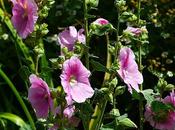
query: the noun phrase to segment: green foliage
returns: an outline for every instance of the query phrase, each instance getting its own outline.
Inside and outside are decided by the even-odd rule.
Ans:
[[[24,122],[22,118],[16,115],[9,113],[0,113],[0,119],[7,120],[11,121],[11,122],[20,127],[20,130],[31,130],[30,126]]]

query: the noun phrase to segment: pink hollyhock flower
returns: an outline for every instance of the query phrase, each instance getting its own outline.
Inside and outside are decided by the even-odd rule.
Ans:
[[[28,98],[32,106],[35,110],[36,112],[36,116],[39,118],[47,118],[49,110],[50,108],[52,111],[53,106],[53,102],[51,96],[47,83],[40,78],[33,74],[31,76],[30,74],[29,80],[30,78],[31,87],[29,89],[28,94]]]
[[[12,13],[13,14],[12,19],[13,26],[14,26],[20,36],[25,39],[29,34],[33,32],[34,28],[34,26],[38,18],[38,14],[37,12],[38,8],[34,0],[10,0],[13,2],[13,6]]]
[[[128,26],[126,30],[125,31],[125,32],[129,32],[130,33],[134,36],[139,36],[142,32],[141,28],[137,28]]]
[[[75,111],[75,106],[73,105],[69,105],[71,106],[67,106],[64,110],[63,113],[66,118],[70,119],[73,115]]]
[[[151,108],[152,107],[146,107],[146,110],[144,116],[145,116],[145,120],[149,122],[151,126],[159,130],[174,130],[175,128],[175,112],[170,110],[169,112],[164,112],[164,111],[157,113],[153,112]]]
[[[109,21],[105,19],[101,18],[99,18],[92,23],[99,25],[104,25],[109,24]]]
[[[130,48],[125,47],[120,50],[119,59],[119,61],[120,69],[117,71],[120,76],[127,85],[128,86],[128,90],[132,93],[132,89],[134,89],[138,92],[139,92],[139,88],[138,84],[141,84],[143,81],[143,77],[141,73],[139,72],[138,67],[138,66],[135,60],[135,56],[133,52]]]
[[[60,77],[61,79],[61,83],[65,92],[69,98],[71,98],[75,101],[79,103],[80,103],[84,102],[87,98],[91,98],[93,95],[94,94],[94,90],[92,89],[88,79],[90,75],[90,71],[88,71],[77,57],[71,57],[71,58],[65,61],[63,65],[63,69],[62,73]]]
[[[83,34],[84,30],[85,29],[81,29],[77,32],[76,28],[73,26],[69,26],[69,28],[67,28],[63,31],[60,33],[59,33],[58,37],[58,41],[61,45],[61,47],[67,47],[69,51],[72,51],[74,48],[74,46],[77,41],[83,43],[85,43],[85,35]]]

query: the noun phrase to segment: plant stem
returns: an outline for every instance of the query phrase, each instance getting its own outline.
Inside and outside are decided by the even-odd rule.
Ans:
[[[0,0],[1,5],[3,10],[6,11],[5,7],[4,2],[3,0]]]
[[[0,67],[0,76],[4,79],[11,89],[15,95],[17,99],[24,111],[27,117],[32,128],[32,130],[36,130],[34,122],[27,108],[20,95],[13,83],[11,81],[3,71]]]
[[[38,65],[40,57],[41,56],[37,55],[36,60],[36,65],[35,74],[38,75],[39,74],[38,71]]]
[[[90,120],[89,126],[89,130],[99,130],[101,125],[102,120],[104,113],[107,103],[107,100],[106,100],[102,102],[100,102],[100,103],[96,105],[94,112],[95,113],[91,116],[93,117],[94,117],[94,118]],[[110,36],[106,35],[107,45],[107,55],[106,68],[110,68],[111,66],[111,55],[108,49],[109,43],[109,37]],[[103,87],[106,81],[110,79],[110,74],[107,72],[105,72],[104,80],[102,86]]]
[[[85,54],[86,62],[86,68],[89,69],[89,40],[90,36],[89,38],[88,27],[88,16],[87,18],[88,14],[88,10],[87,7],[86,0],[83,0],[84,14],[84,24],[85,28],[84,26],[85,31],[86,43],[86,47],[88,47],[84,50],[86,50]]]
[[[115,61],[118,55],[118,50],[119,50],[118,46],[119,42],[119,35],[120,21],[120,10],[121,9],[117,8],[117,25],[116,38],[115,50],[115,54],[114,61]]]
[[[140,97],[139,104],[139,108],[140,122],[140,130],[143,130],[144,119],[143,112],[144,108],[143,110],[143,102],[141,98]],[[142,53],[142,47],[141,43],[137,43],[139,44],[139,58],[138,56],[139,60],[138,58],[139,65],[139,69],[141,73],[142,71],[142,56],[141,51]],[[141,0],[138,0],[138,4],[137,2],[138,6],[137,10],[138,8],[137,16],[137,24],[139,27],[140,23],[140,13],[141,7],[140,9],[141,5]],[[140,85],[140,89],[142,92],[143,88],[143,87],[141,83]]]

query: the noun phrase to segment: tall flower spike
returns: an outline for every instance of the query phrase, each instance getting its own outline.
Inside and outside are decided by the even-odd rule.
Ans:
[[[135,60],[135,56],[133,52],[130,48],[125,47],[121,49],[119,55],[119,61],[120,69],[117,71],[120,76],[127,85],[128,86],[128,90],[132,93],[132,89],[134,89],[138,92],[139,92],[139,88],[138,84],[141,84],[143,81],[143,77],[141,73],[139,72],[138,67],[138,66]]]
[[[11,0],[13,4],[12,14],[13,14],[12,18],[12,22],[14,27],[17,31],[21,38],[22,37],[24,39],[31,33],[33,32],[35,24],[38,18],[38,14],[37,12],[38,8],[34,0]]]
[[[61,43],[61,47],[67,47],[69,51],[73,51],[75,43],[76,43],[76,41],[83,43],[85,43],[85,35],[83,34],[84,30],[85,29],[81,29],[77,32],[76,28],[73,26],[69,26],[69,28],[67,28],[58,35],[58,41],[60,45]]]
[[[37,118],[47,118],[49,110],[49,109],[52,110],[53,108],[53,100],[52,100],[50,92],[48,86],[45,81],[44,81],[40,78],[33,74],[29,77],[31,85],[28,92],[28,98],[33,108],[35,109]]]
[[[88,79],[90,75],[90,71],[88,71],[77,57],[71,57],[71,58],[65,61],[63,65],[63,69],[62,73],[60,77],[61,77],[61,83],[66,94],[70,101],[70,98],[74,100],[75,102],[80,103],[85,102],[86,99],[92,97],[94,93],[94,90],[92,89]]]

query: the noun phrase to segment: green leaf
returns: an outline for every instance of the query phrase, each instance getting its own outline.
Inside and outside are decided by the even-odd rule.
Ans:
[[[112,110],[109,114],[115,117],[121,116],[120,115],[119,109],[112,109]]]
[[[137,125],[132,121],[128,118],[123,118],[125,119],[119,120],[119,125],[131,128],[137,128]]]
[[[99,3],[99,0],[86,0],[86,4],[90,6],[91,7],[97,7]]]
[[[0,118],[2,118],[10,121],[17,125],[17,126],[24,127],[26,126],[26,124],[23,120],[23,118],[22,120],[19,116],[9,113],[0,113]]]
[[[93,60],[90,61],[90,62],[94,69],[97,71],[107,72],[108,70],[105,66],[98,62]]]
[[[162,111],[168,111],[170,109],[170,105],[164,104],[163,102],[159,101],[153,101],[151,104],[152,111],[156,113],[158,113]]]
[[[115,96],[120,95],[121,95],[125,92],[125,88],[127,87],[123,86],[117,86],[117,88],[115,90]]]
[[[101,130],[116,130],[114,129],[115,127],[115,121],[113,121],[109,123],[104,125],[99,129]]]
[[[151,101],[154,101],[154,94],[155,94],[152,89],[148,89],[141,91],[141,92],[146,100],[148,105],[149,105],[153,102]]]

